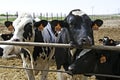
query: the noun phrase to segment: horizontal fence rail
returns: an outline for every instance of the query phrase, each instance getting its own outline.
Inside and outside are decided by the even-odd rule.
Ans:
[[[67,73],[72,75],[73,74],[69,71],[64,71],[60,70],[62,71],[58,70],[46,70],[38,69],[26,68],[14,66],[8,66],[0,65],[0,68],[4,68],[13,69],[20,69],[33,70],[41,71],[54,72]],[[120,80],[120,76],[114,75],[105,74],[101,74],[89,73],[84,73],[84,75],[92,76],[93,75],[101,77],[106,77],[115,78],[119,78]]]
[[[33,70],[40,71],[53,72],[57,72],[66,73],[73,74],[69,71],[65,71],[59,70],[48,70],[38,69],[26,68],[15,66],[8,66],[0,65],[0,68],[4,68],[13,69],[20,69]]]
[[[0,45],[11,45],[24,46],[36,46],[49,47],[59,47],[70,48],[77,47],[75,48],[88,49],[92,49],[105,50],[113,50],[120,51],[120,46],[102,46],[98,45],[88,46],[76,46],[68,44],[52,43],[45,43],[31,42],[12,42],[4,41],[0,41]]]

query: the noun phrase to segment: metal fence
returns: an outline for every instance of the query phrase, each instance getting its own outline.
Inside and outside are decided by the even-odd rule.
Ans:
[[[108,25],[111,26],[119,26],[120,24],[120,14],[114,14],[112,15],[89,15],[89,17],[93,20],[97,19],[101,19],[104,20],[104,26]],[[34,13],[30,14],[35,18],[37,17],[42,20],[49,20],[47,21],[56,20],[65,20],[63,19],[67,16],[66,15],[65,13],[51,13],[45,12],[47,13]],[[4,22],[10,20],[8,21],[13,21],[18,17],[19,13],[17,12],[13,14],[11,14],[7,12],[4,14],[0,14],[0,26],[2,23],[2,26]]]
[[[32,13],[32,15],[34,18],[37,17],[41,19],[48,20],[55,20],[53,19],[59,20],[63,20],[66,16],[66,14],[62,13],[50,13],[46,12],[48,13],[40,13],[38,14]],[[18,17],[19,13],[17,12],[14,14],[10,14],[7,12],[4,14],[0,14],[0,19],[2,19],[2,18],[7,21],[10,20],[8,21],[13,21],[13,20]],[[11,19],[12,17],[13,19]]]

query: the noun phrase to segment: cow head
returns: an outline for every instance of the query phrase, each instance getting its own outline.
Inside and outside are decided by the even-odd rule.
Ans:
[[[70,35],[70,39],[72,43],[73,44],[81,46],[85,45],[89,46],[94,44],[93,30],[93,26],[96,27],[96,26],[100,27],[103,23],[103,21],[98,19],[94,21],[92,21],[89,17],[89,16],[80,10],[79,9],[75,9],[74,11],[73,9],[65,19],[65,22],[67,22],[69,26],[67,27]],[[96,59],[96,53],[95,55],[93,50],[85,49],[77,49],[75,52],[76,55],[73,56],[77,56],[73,62],[69,67],[68,69],[71,71],[72,71],[73,74],[81,73],[92,72],[94,70],[94,66],[95,66],[97,60]]]
[[[90,45],[94,44],[92,43],[93,41],[93,34],[91,26],[92,22],[90,18],[84,13],[80,10],[78,9],[74,9],[76,10],[72,10],[66,18],[65,20],[69,25],[68,30],[69,28],[70,33],[70,37],[73,44],[78,45],[86,45],[86,44]]]
[[[23,14],[19,16],[18,17],[13,23],[14,29],[15,29],[13,37],[10,39],[16,41],[21,41],[25,40],[30,41],[33,35],[33,27],[32,29],[33,23],[33,19],[31,15],[26,13]]]
[[[112,46],[116,46],[117,44],[117,42],[112,39],[108,38],[110,37],[104,36],[103,39],[99,39],[99,42],[103,44],[103,45]]]
[[[93,22],[93,20],[92,22],[88,15],[81,11],[82,10],[76,9],[74,10],[72,10],[65,19],[65,22],[67,22],[69,26],[68,29],[69,29],[70,37],[72,44],[79,45],[93,45],[94,43],[93,32],[92,27],[96,22],[96,24],[99,23],[99,20]],[[100,23],[99,26],[101,26]]]

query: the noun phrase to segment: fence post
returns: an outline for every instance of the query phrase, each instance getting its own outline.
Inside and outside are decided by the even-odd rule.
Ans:
[[[61,21],[62,19],[62,11],[61,13]]]
[[[57,21],[58,19],[58,12],[56,18],[57,16]]]
[[[51,13],[51,18],[53,21],[53,13]]]
[[[6,18],[8,22],[8,12],[6,12]]]
[[[40,13],[40,18],[42,21],[42,13]]]
[[[18,13],[17,11],[15,16],[18,17]]]
[[[48,13],[46,13],[46,20],[48,20]]]
[[[33,13],[33,18],[35,18],[35,13]]]

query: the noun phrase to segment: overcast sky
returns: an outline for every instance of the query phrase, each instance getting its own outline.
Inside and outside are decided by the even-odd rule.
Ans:
[[[6,12],[10,13],[14,13],[18,11],[18,13],[26,12],[30,12],[31,13],[35,12],[35,14],[44,13],[48,12],[49,13],[61,13],[61,12],[66,14],[69,13],[70,10],[76,9],[80,9],[84,11],[85,13],[90,14],[107,14],[120,13],[120,0],[1,0],[0,3],[0,14],[2,13],[6,13]]]

